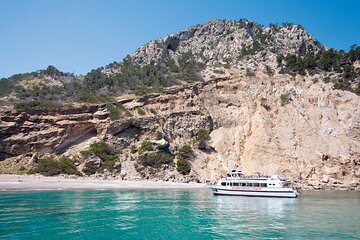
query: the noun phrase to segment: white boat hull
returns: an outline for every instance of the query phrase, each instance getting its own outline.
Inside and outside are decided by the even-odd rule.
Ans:
[[[271,188],[260,188],[256,189],[252,188],[240,188],[222,187],[214,185],[210,186],[212,190],[214,195],[218,195],[239,196],[260,197],[273,197],[292,198],[296,198],[297,196],[297,191],[291,188],[277,188],[279,189]]]

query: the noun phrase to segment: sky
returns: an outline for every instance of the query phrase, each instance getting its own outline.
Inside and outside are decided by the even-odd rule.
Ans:
[[[148,42],[182,30],[193,25],[216,19],[238,20],[244,18],[266,26],[270,23],[280,23],[287,22],[301,24],[317,39],[327,47],[348,50],[351,44],[360,44],[360,0],[255,0],[111,0],[0,0],[0,78],[10,76],[14,74],[34,71],[44,69],[49,65],[53,65],[63,72],[69,72],[77,75],[85,74],[91,70],[122,59],[142,45]]]

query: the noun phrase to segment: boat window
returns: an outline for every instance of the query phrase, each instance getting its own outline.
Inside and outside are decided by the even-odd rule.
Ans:
[[[239,183],[235,182],[232,184],[235,186],[239,186]]]
[[[226,186],[226,183],[225,182],[221,182],[222,187],[223,186]]]
[[[246,183],[247,188],[248,187],[252,187],[254,185],[251,183]]]
[[[261,183],[261,187],[267,187],[267,183]]]
[[[240,186],[246,186],[246,183],[240,183]]]
[[[253,186],[255,187],[259,187],[259,183],[254,183]]]

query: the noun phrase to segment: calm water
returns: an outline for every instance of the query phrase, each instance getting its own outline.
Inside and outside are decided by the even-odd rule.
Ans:
[[[33,192],[0,192],[0,239],[152,239],[285,239],[360,239],[360,192],[320,192],[304,193],[297,199],[255,198],[219,196],[212,196],[208,189],[200,190],[145,190],[89,191],[55,191]]]

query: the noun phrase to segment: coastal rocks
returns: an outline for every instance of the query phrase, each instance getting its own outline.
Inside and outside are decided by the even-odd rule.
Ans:
[[[305,189],[360,189],[360,127],[360,97],[350,92],[332,90],[332,84],[320,81],[315,83],[311,77],[295,77],[276,74],[270,78],[266,75],[259,74],[253,77],[245,77],[239,70],[231,69],[225,74],[229,77],[211,80],[188,87],[169,89],[163,93],[150,95],[145,98],[125,99],[131,116],[122,116],[119,120],[112,121],[99,112],[104,112],[104,106],[100,105],[82,113],[78,110],[74,111],[77,116],[52,113],[2,113],[0,125],[0,152],[7,158],[0,163],[1,172],[5,168],[16,171],[20,168],[21,159],[27,159],[26,165],[36,152],[38,157],[47,152],[59,154],[75,145],[78,153],[85,148],[90,140],[107,142],[119,150],[119,156],[114,171],[108,177],[117,177],[128,180],[144,179],[189,182],[215,182],[220,176],[224,176],[230,169],[241,169],[246,175],[280,175],[289,179],[295,186]],[[191,170],[190,175],[182,175],[176,171],[176,160],[170,164],[153,165],[151,156],[161,153],[169,153],[173,158],[184,144],[191,146],[193,152],[190,160]],[[206,146],[198,148],[196,139],[199,132],[208,132]],[[143,142],[151,142],[153,151],[138,153]],[[138,115],[139,102],[144,103],[140,106],[146,115]],[[281,99],[285,93],[291,100],[285,102]],[[16,155],[21,156],[20,162],[16,164]],[[93,164],[98,167],[99,161],[94,159]],[[19,155],[29,152],[29,156]],[[162,139],[157,138],[160,131]],[[100,178],[103,173],[97,173]]]
[[[6,112],[1,116],[0,129],[2,133],[0,136],[0,151],[7,155],[11,156],[29,153],[60,153],[64,152],[73,145],[97,135],[101,130],[101,126],[99,123],[103,120],[93,117],[90,111],[97,112],[96,108],[93,107],[89,108],[82,108],[57,112],[51,111],[44,111]]]

